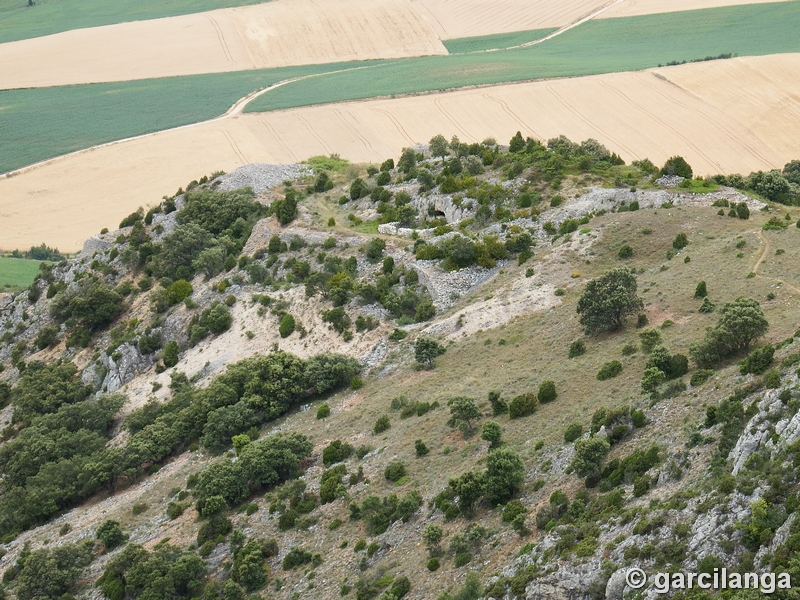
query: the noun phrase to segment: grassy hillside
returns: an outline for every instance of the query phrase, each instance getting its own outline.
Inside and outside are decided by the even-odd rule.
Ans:
[[[0,443],[0,527],[4,591],[31,598],[44,569],[55,576],[51,597],[87,596],[98,586],[105,597],[157,597],[164,579],[178,582],[173,598],[338,598],[418,598],[449,600],[467,582],[474,590],[456,598],[525,597],[528,586],[548,577],[557,590],[579,580],[577,593],[599,595],[614,571],[638,564],[651,571],[692,568],[701,552],[726,567],[790,568],[793,542],[776,534],[797,506],[798,475],[782,467],[797,451],[787,436],[800,421],[800,340],[796,336],[800,278],[795,268],[800,208],[764,202],[726,187],[706,195],[657,185],[652,164],[622,165],[599,143],[573,144],[562,138],[546,146],[517,139],[514,154],[491,143],[441,145],[447,161],[420,152],[375,168],[328,160],[329,170],[276,186],[257,201],[252,191],[219,192],[217,180],[193,182],[187,194],[126,218],[126,228],[97,238],[103,247],[88,261],[72,260],[45,270],[11,312],[0,313],[0,400],[8,426]],[[759,372],[743,373],[739,365],[747,350],[716,360],[701,372],[693,359],[677,377],[643,391],[643,376],[656,355],[686,356],[741,295],[756,301],[747,319],[769,323],[752,345],[763,359]],[[623,266],[642,301],[617,330],[588,334],[576,312],[592,282]],[[742,456],[738,469],[728,457],[741,435],[772,441],[772,446]],[[376,232],[377,225],[400,219],[419,231],[415,237]],[[426,368],[418,354],[424,340],[435,340],[445,350]],[[602,447],[587,471],[577,458],[592,443]],[[474,413],[455,421],[464,398],[474,400]],[[597,375],[612,360],[622,371],[605,380]],[[658,351],[645,347],[643,332],[664,344]],[[700,280],[714,309],[701,311]],[[767,557],[755,554],[775,538],[776,550]],[[551,381],[558,396],[548,402],[543,382]],[[574,341],[583,340],[585,352],[568,357]],[[769,519],[760,513],[762,494],[769,499]],[[493,449],[483,431],[501,434]],[[699,527],[713,517],[713,532]],[[565,441],[569,426],[581,433]],[[530,413],[513,414],[528,401]],[[460,209],[458,220],[441,216]]]
[[[586,23],[546,42],[531,47],[485,53],[417,58],[386,62],[364,71],[336,74],[285,86],[257,99],[246,108],[249,113],[329,102],[506,82],[570,76],[581,76],[654,67],[674,61],[688,61],[722,54],[757,55],[800,51],[800,40],[794,33],[800,25],[800,2],[751,5],[592,21]]]
[[[442,42],[450,54],[485,51],[506,48],[519,45],[540,39],[556,30],[556,28],[532,30],[500,34],[443,40]]]
[[[223,8],[260,4],[264,0],[116,0],[112,2],[105,2],[98,0],[36,0],[33,7],[21,0],[0,0],[0,43],[38,37],[75,29],[108,25],[125,22],[175,16]]]

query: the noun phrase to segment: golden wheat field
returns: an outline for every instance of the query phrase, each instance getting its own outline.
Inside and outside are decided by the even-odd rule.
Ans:
[[[627,160],[648,157],[658,164],[675,153],[685,156],[698,174],[741,172],[779,167],[797,156],[800,133],[800,113],[794,100],[800,93],[800,53],[707,62],[637,72],[489,87],[411,97],[332,104],[267,113],[245,114],[168,131],[59,158],[0,181],[0,226],[5,233],[2,245],[11,249],[47,241],[65,251],[78,250],[85,239],[103,227],[113,227],[137,206],[153,204],[189,181],[219,169],[229,170],[251,162],[285,163],[333,153],[356,162],[374,162],[398,156],[403,147],[425,142],[439,132],[471,143],[492,136],[505,143],[516,131],[542,139],[564,134],[576,141],[594,137]]]
[[[434,29],[409,0],[276,0],[265,4],[77,30],[0,45],[0,89],[130,80],[149,78],[383,58],[396,58],[447,53]]]

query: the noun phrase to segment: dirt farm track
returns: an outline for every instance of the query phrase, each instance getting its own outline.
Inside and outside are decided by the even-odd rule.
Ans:
[[[490,87],[412,97],[333,104],[266,113],[244,114],[152,135],[59,158],[0,181],[0,228],[5,248],[27,247],[45,240],[65,251],[79,250],[84,239],[105,227],[112,228],[135,207],[151,205],[191,180],[218,169],[230,170],[251,162],[287,163],[330,152],[360,163],[398,156],[403,147],[427,141],[433,134],[456,135],[468,143],[492,136],[504,142],[516,131],[543,139],[564,133],[575,141],[594,137],[629,160],[647,157],[658,163],[677,153],[684,155],[698,174],[748,172],[784,164],[800,154],[800,53],[707,62],[638,72]]]

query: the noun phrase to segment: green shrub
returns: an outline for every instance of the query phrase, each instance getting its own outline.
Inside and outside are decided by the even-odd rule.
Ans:
[[[570,344],[568,356],[570,358],[574,358],[585,354],[586,350],[585,343],[583,339],[577,339]]]
[[[432,557],[426,562],[426,567],[429,571],[434,572],[440,568],[440,560],[436,557]]]
[[[396,483],[398,481],[402,478],[406,476],[406,467],[402,462],[398,461],[392,461],[387,466],[384,471],[384,475],[386,479]]]
[[[366,245],[365,252],[367,259],[373,262],[378,261],[383,255],[386,245],[384,240],[376,237],[371,239]]]
[[[176,365],[179,359],[178,354],[178,345],[176,341],[172,340],[167,343],[164,350],[163,362],[166,367],[172,367]]]
[[[318,407],[316,414],[316,419],[322,419],[326,418],[331,415],[331,410],[328,404],[323,404]]]
[[[505,506],[502,513],[502,521],[504,522],[511,523],[521,515],[524,517],[528,511],[524,504],[518,500],[511,500]]]
[[[571,465],[576,474],[580,477],[588,478],[599,476],[602,461],[609,452],[610,445],[607,439],[596,437],[578,439],[575,443],[575,453]]]
[[[342,477],[347,474],[347,470],[344,464],[339,464],[323,472],[320,481],[320,503],[325,504],[332,502],[337,498],[345,494],[345,488],[341,481]]]
[[[491,391],[488,395],[488,399],[492,408],[493,416],[497,416],[508,413],[508,406],[505,400],[502,399],[499,392]]]
[[[314,555],[311,553],[299,547],[292,547],[285,556],[282,562],[282,570],[291,570],[298,567],[312,562]]]
[[[651,392],[657,389],[660,384],[666,379],[665,373],[656,367],[646,367],[641,382],[641,389],[646,392]]]
[[[214,301],[209,308],[202,311],[199,321],[200,326],[206,328],[212,333],[216,335],[220,334],[228,330],[231,324],[232,318],[226,306],[218,301]]]
[[[119,522],[112,520],[105,520],[98,528],[96,532],[96,537],[103,543],[106,552],[107,552],[115,548],[127,540],[128,536],[123,533]]]
[[[631,258],[634,253],[632,247],[627,244],[623,244],[619,249],[618,254],[618,258],[623,259]]]
[[[650,354],[653,350],[655,348],[661,345],[662,339],[660,332],[655,329],[646,329],[640,332],[639,331],[639,336],[643,352]]]
[[[782,219],[776,216],[772,216],[767,222],[762,225],[762,230],[772,230],[779,231],[788,228],[788,223]]]
[[[668,159],[660,171],[660,175],[680,176],[686,179],[692,179],[693,172],[691,167],[683,157],[679,156],[675,156]]]
[[[415,441],[415,452],[417,457],[422,457],[428,455],[430,451],[426,444],[421,440],[419,439]]]
[[[512,419],[520,418],[528,416],[532,414],[537,410],[539,402],[535,394],[530,392],[519,395],[513,399],[509,404],[509,417]]]
[[[578,439],[582,437],[583,433],[583,429],[581,424],[577,423],[571,423],[567,428],[564,434],[564,441],[567,443],[571,443]]]
[[[457,397],[449,400],[450,410],[450,418],[448,421],[448,426],[459,429],[466,435],[472,434],[474,422],[481,418],[482,414],[475,403],[474,399],[465,397]]]
[[[749,373],[758,374],[763,374],[769,368],[773,361],[775,349],[772,344],[767,344],[754,350],[741,362],[740,369],[741,374],[745,375]]]
[[[751,343],[763,335],[767,330],[769,325],[758,302],[753,299],[740,297],[732,302],[726,303],[720,310],[720,317],[716,326],[707,330],[705,337],[702,342],[690,344],[690,357],[702,368],[707,368],[738,352],[748,350]]]
[[[621,361],[614,360],[606,363],[602,366],[600,370],[597,374],[597,379],[601,381],[607,380],[613,378],[617,376],[622,372],[623,368]]]
[[[776,369],[772,369],[765,374],[763,380],[764,386],[768,389],[775,389],[780,387],[781,382],[779,373]]]
[[[85,329],[90,333],[102,329],[113,321],[123,311],[124,307],[121,295],[100,281],[93,281],[89,278],[83,278],[78,283],[77,287],[66,289],[55,296],[51,304],[51,315],[60,323],[68,320]]]
[[[554,382],[549,380],[544,380],[540,385],[538,392],[538,398],[541,403],[548,403],[553,401],[557,398],[557,394]]]
[[[165,292],[167,301],[170,305],[174,305],[180,302],[182,302],[192,294],[193,289],[190,283],[184,280],[179,279],[167,287]]]
[[[688,238],[686,234],[682,232],[682,233],[677,234],[672,243],[672,247],[676,250],[682,249],[688,245]]]
[[[298,196],[297,191],[292,188],[287,188],[285,192],[285,197],[274,200],[270,206],[273,213],[279,221],[281,225],[287,225],[292,221],[297,218],[298,212],[297,206]]]
[[[694,298],[705,298],[707,295],[707,287],[705,281],[701,281],[697,284],[694,296]]]
[[[408,334],[406,331],[396,328],[389,334],[388,338],[392,341],[400,341],[404,339]]]
[[[349,443],[339,440],[335,440],[324,448],[322,455],[323,465],[327,467],[335,463],[345,461],[352,455],[354,451],[353,447]]]
[[[33,342],[40,351],[51,346],[55,346],[58,341],[59,328],[55,326],[47,326],[42,329]]]
[[[281,319],[279,326],[279,333],[282,338],[286,338],[294,332],[296,324],[294,317],[290,314],[286,312]]]
[[[169,519],[172,520],[176,519],[182,515],[186,508],[188,508],[188,504],[177,502],[169,502],[167,506],[166,512]]]
[[[702,305],[698,309],[700,313],[707,314],[714,312],[716,306],[706,297],[703,301]]]
[[[697,386],[701,385],[714,375],[714,371],[709,369],[700,369],[693,373],[690,379],[690,384],[693,386]]]
[[[307,388],[313,389],[316,394],[324,394],[352,383],[354,378],[358,373],[361,367],[356,359],[339,354],[331,353],[323,353],[311,357],[305,364],[305,379]]]
[[[352,183],[349,189],[349,195],[351,200],[356,200],[366,196],[370,193],[367,184],[360,178],[356,178]]]
[[[481,434],[482,439],[490,443],[490,450],[499,447],[501,443],[502,433],[502,429],[500,425],[493,421],[487,421],[483,423]]]
[[[373,428],[373,434],[377,435],[386,431],[390,428],[391,424],[388,416],[384,415],[377,419]]]

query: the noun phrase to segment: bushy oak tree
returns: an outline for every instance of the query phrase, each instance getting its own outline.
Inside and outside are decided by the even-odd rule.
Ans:
[[[600,277],[592,280],[588,283],[578,302],[577,311],[580,315],[580,322],[587,334],[595,334],[607,331],[614,331],[622,327],[625,317],[643,310],[643,301],[637,294],[637,282],[634,274],[628,267],[622,267],[611,270]]]

